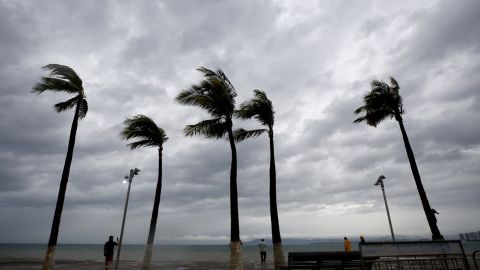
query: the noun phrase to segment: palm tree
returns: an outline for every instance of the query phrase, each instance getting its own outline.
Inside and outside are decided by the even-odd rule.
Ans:
[[[155,235],[157,220],[160,201],[162,185],[162,155],[163,145],[168,139],[164,130],[156,125],[154,121],[148,117],[143,115],[138,115],[131,118],[127,118],[124,122],[124,128],[121,132],[121,135],[124,140],[128,140],[138,138],[139,140],[129,143],[128,146],[133,150],[142,147],[158,147],[159,160],[158,167],[158,177],[155,194],[154,202],[146,248],[143,263],[143,269],[150,269],[152,256],[154,239]]]
[[[254,98],[249,101],[242,103],[239,110],[235,111],[235,116],[242,119],[248,119],[255,118],[264,126],[268,128],[266,129],[246,130],[242,129],[235,130],[234,135],[237,142],[239,142],[251,137],[256,137],[268,131],[270,146],[270,188],[269,192],[270,196],[270,212],[271,222],[272,238],[274,254],[274,263],[275,269],[281,269],[285,264],[285,259],[281,239],[278,216],[276,194],[276,175],[274,149],[273,131],[274,119],[274,112],[272,103],[263,91],[256,89],[254,92]]]
[[[241,245],[239,229],[238,204],[237,181],[237,164],[236,149],[233,134],[232,125],[232,118],[235,107],[235,98],[237,95],[235,89],[222,70],[213,71],[203,67],[196,69],[201,72],[205,79],[198,84],[194,84],[190,88],[182,90],[176,97],[176,101],[181,104],[186,105],[198,106],[208,112],[214,118],[205,120],[193,125],[187,125],[184,130],[185,136],[203,135],[209,139],[218,139],[227,138],[230,144],[231,152],[230,191],[230,202],[231,218],[230,269],[241,269]]]
[[[74,70],[67,66],[56,64],[48,64],[42,68],[50,72],[47,77],[42,77],[40,82],[35,84],[32,90],[33,93],[41,94],[46,91],[59,92],[65,92],[76,96],[66,101],[55,104],[54,109],[59,113],[75,107],[75,111],[70,133],[67,153],[62,174],[58,196],[47,249],[43,264],[43,270],[52,269],[55,262],[55,251],[63,207],[70,169],[72,160],[78,121],[86,116],[88,109],[88,105],[81,80]]]
[[[423,187],[418,169],[416,163],[413,151],[410,145],[408,137],[403,124],[402,116],[404,112],[402,98],[399,93],[400,86],[392,76],[390,79],[390,85],[382,81],[373,80],[371,84],[371,90],[364,98],[364,102],[365,104],[354,111],[355,114],[359,114],[365,111],[365,115],[359,117],[353,122],[356,123],[365,122],[369,125],[375,127],[381,122],[387,118],[394,118],[399,124],[406,150],[412,172],[422,204],[432,235],[432,240],[439,240],[444,239],[437,226],[435,214],[428,201],[426,193]]]

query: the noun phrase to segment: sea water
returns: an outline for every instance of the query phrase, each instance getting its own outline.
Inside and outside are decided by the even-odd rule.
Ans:
[[[159,262],[193,261],[204,262],[223,262],[228,261],[230,250],[228,244],[224,245],[155,245],[154,248],[153,260]],[[58,244],[55,257],[60,260],[91,260],[96,261],[103,260],[103,245],[93,244]],[[14,258],[23,259],[42,259],[47,245],[33,244],[0,244],[0,259],[10,259]],[[343,250],[343,244],[339,243],[331,244],[291,245],[284,245],[284,251],[286,254],[291,251],[324,251]],[[145,249],[145,245],[131,245],[127,244],[122,246],[121,251],[121,259],[131,261],[142,261]],[[259,255],[257,246],[253,245],[244,245],[242,248],[242,254],[243,260],[250,261],[258,260]],[[270,246],[269,254],[270,258],[273,253]]]
[[[225,245],[155,245],[153,257],[153,262],[227,262],[229,258],[229,248],[227,244]],[[101,261],[104,259],[103,254],[103,245],[95,244],[59,244],[56,250],[56,259],[61,260],[84,261]],[[0,244],[0,259],[43,259],[46,248],[45,244]],[[318,244],[290,245],[284,245],[284,250],[286,256],[288,252],[311,251],[343,251],[343,243],[320,243]],[[142,261],[145,249],[145,245],[129,245],[127,244],[122,246],[121,253],[121,260],[130,261]],[[259,261],[259,256],[257,245],[244,245],[242,248],[242,256],[244,261]],[[467,256],[471,256],[473,251],[480,249],[480,242],[462,242]],[[272,250],[270,245],[267,254],[267,261],[272,261]],[[358,245],[353,242],[352,247],[353,250],[358,250]]]

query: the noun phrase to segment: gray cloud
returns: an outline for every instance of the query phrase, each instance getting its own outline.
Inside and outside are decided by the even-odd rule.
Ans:
[[[124,119],[140,113],[152,117],[169,135],[163,154],[163,188],[156,242],[195,239],[227,241],[229,230],[228,180],[230,167],[229,143],[182,135],[184,126],[209,117],[199,109],[175,104],[174,97],[180,90],[201,79],[196,67],[222,68],[237,88],[238,104],[252,97],[252,89],[263,89],[273,102],[276,113],[275,136],[278,202],[282,233],[286,237],[316,237],[349,234],[388,234],[380,190],[372,184],[381,173],[387,177],[386,187],[396,231],[401,234],[429,235],[397,122],[388,119],[376,128],[352,122],[372,79],[387,80],[391,74],[399,81],[406,108],[405,124],[431,205],[440,212],[439,225],[443,233],[450,234],[478,229],[468,225],[478,223],[478,192],[479,132],[478,126],[479,84],[479,4],[474,1],[384,3],[380,1],[331,3],[266,1],[199,2],[169,1],[162,3],[129,3],[82,1],[13,2],[4,0],[0,5],[0,82],[0,186],[0,215],[7,217],[0,226],[0,242],[43,242],[47,240],[64,160],[73,112],[57,113],[51,107],[68,96],[55,94],[33,95],[29,91],[44,73],[40,67],[49,63],[67,64],[83,78],[90,109],[86,118],[80,121],[61,227],[60,242],[92,243],[118,232],[126,189],[120,182],[131,167],[143,169],[133,182],[125,236],[127,242],[141,243],[145,241],[157,176],[158,154],[156,149],[129,150],[118,136]],[[238,144],[238,180],[241,232],[244,239],[269,236],[268,181],[269,156],[267,135]],[[235,120],[234,127],[257,128],[256,122]],[[35,229],[27,225],[35,220]]]

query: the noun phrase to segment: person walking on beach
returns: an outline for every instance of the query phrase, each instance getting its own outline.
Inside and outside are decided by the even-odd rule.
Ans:
[[[113,236],[109,236],[109,240],[105,243],[104,247],[105,265],[105,270],[108,270],[113,260],[114,248],[114,247],[119,244],[113,240]],[[118,237],[117,240],[118,242]]]
[[[351,244],[350,240],[346,237],[344,237],[344,247],[346,252],[351,251]]]
[[[260,250],[261,264],[264,264],[266,260],[267,250],[267,246],[264,241],[264,239],[261,239],[261,241],[258,246],[259,250]]]

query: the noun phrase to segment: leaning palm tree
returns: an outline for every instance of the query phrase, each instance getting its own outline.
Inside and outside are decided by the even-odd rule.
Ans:
[[[399,93],[400,86],[392,76],[390,79],[390,85],[382,81],[373,80],[371,84],[371,90],[364,98],[364,102],[365,104],[354,111],[355,114],[365,113],[364,115],[357,118],[354,123],[366,122],[369,125],[375,127],[381,122],[387,118],[394,118],[399,124],[406,150],[412,172],[422,204],[432,235],[432,240],[439,240],[444,239],[437,226],[435,214],[428,201],[426,193],[423,187],[418,169],[416,163],[413,151],[410,145],[408,137],[403,124],[403,120],[402,116],[404,112],[402,98]]]
[[[213,71],[203,67],[196,69],[201,72],[205,78],[199,84],[195,84],[188,88],[183,90],[177,95],[176,100],[179,104],[197,106],[207,111],[213,118],[208,120],[205,120],[193,125],[187,125],[184,130],[185,136],[203,135],[209,139],[220,139],[227,138],[230,144],[231,152],[230,187],[230,209],[231,213],[230,254],[230,269],[241,269],[241,245],[239,229],[238,204],[237,181],[237,164],[236,149],[233,134],[232,125],[232,118],[235,107],[235,98],[237,95],[234,87],[223,72],[221,70]]]
[[[261,125],[268,127],[265,129],[247,130],[241,129],[235,130],[234,135],[236,141],[239,142],[249,138],[258,136],[268,131],[270,146],[270,188],[269,192],[270,196],[270,208],[271,226],[274,257],[274,265],[275,269],[281,269],[285,264],[285,259],[281,239],[277,207],[276,190],[276,174],[274,150],[273,130],[274,120],[274,112],[272,103],[263,91],[256,89],[254,92],[254,98],[249,101],[245,102],[240,105],[240,109],[235,111],[235,116],[242,119],[249,119],[254,118],[259,121]]]
[[[32,90],[33,93],[41,94],[46,91],[59,92],[65,92],[76,96],[66,101],[55,104],[54,109],[58,112],[62,112],[75,107],[75,111],[70,133],[67,153],[62,174],[58,196],[49,239],[48,246],[44,260],[43,265],[44,270],[53,268],[55,261],[55,251],[63,207],[70,169],[72,160],[78,121],[86,116],[88,110],[88,106],[81,80],[74,70],[67,66],[56,64],[48,64],[42,68],[50,72],[47,77],[42,77],[40,82],[35,84]]]
[[[129,143],[128,146],[133,150],[142,147],[158,147],[159,160],[158,167],[158,178],[157,182],[153,208],[151,219],[149,232],[146,247],[143,263],[143,269],[150,269],[152,256],[154,239],[155,235],[157,220],[160,201],[162,185],[162,155],[163,145],[168,139],[164,130],[156,125],[154,121],[148,117],[143,115],[138,115],[131,118],[127,118],[124,122],[124,128],[120,134],[124,140],[139,139],[139,140]]]

